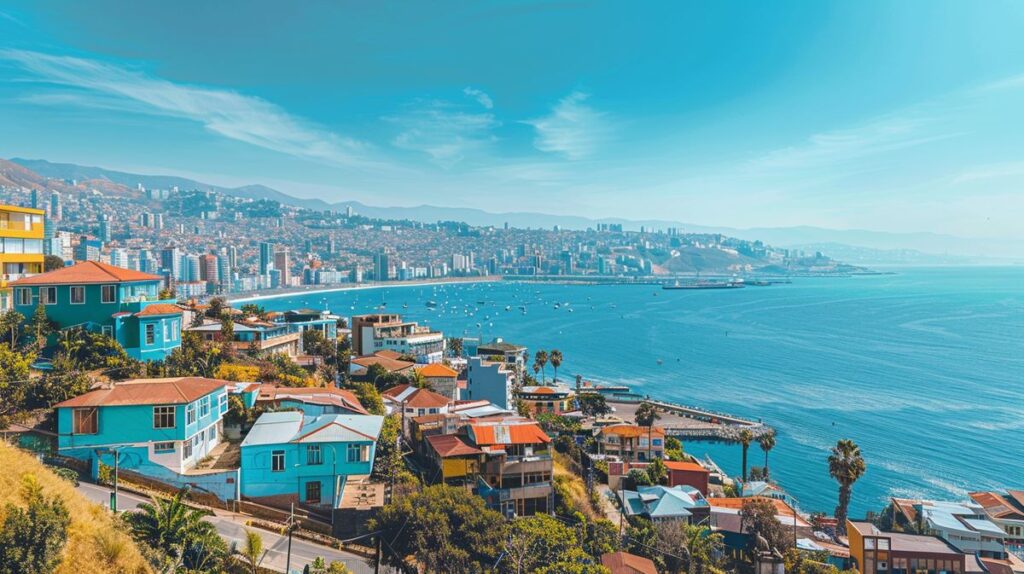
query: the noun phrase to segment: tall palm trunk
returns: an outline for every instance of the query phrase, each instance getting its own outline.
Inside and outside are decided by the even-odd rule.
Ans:
[[[840,534],[846,534],[846,521],[849,503],[851,499],[852,484],[844,482],[840,484],[839,491],[839,497],[838,504],[835,510],[835,517],[837,521],[837,532]]]
[[[748,454],[749,444],[742,444],[742,479],[745,484],[747,481],[747,474]]]

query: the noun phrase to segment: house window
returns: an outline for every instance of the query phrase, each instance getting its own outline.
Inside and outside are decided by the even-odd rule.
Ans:
[[[367,445],[349,444],[347,448],[347,461],[351,463],[358,462],[366,462],[369,458],[369,449]]]
[[[306,502],[315,504],[320,502],[321,498],[321,481],[312,481],[306,483]]]
[[[101,327],[101,331],[103,335],[108,337],[113,338],[113,326],[111,325],[104,325]]]
[[[57,288],[52,286],[48,287],[41,287],[39,292],[40,296],[40,303],[47,305],[53,305],[57,303]]]
[[[179,323],[177,319],[171,321],[171,340],[178,340],[178,335],[180,331]]]
[[[82,408],[73,410],[73,434],[97,434],[98,430],[98,409],[94,408]]]
[[[155,326],[153,323],[145,324],[145,345],[153,345],[155,342]]]
[[[18,305],[32,305],[32,292],[31,288],[16,288],[16,300]]]
[[[155,453],[162,453],[173,452],[175,449],[175,443],[171,441],[166,442],[157,442],[153,444],[153,448]]]
[[[182,455],[184,461],[191,458],[193,454],[193,447],[194,443],[193,439],[188,439],[183,442],[183,451]]]
[[[160,406],[153,408],[153,424],[155,429],[175,428],[175,406]]]
[[[216,440],[217,436],[217,427],[215,426],[211,426],[208,430],[208,437],[210,442],[212,442]]]
[[[166,322],[161,322],[163,329],[163,338],[166,342],[170,340],[170,333],[169,324]]]
[[[189,425],[195,424],[196,420],[196,410],[194,404],[189,404],[186,408],[186,424]]]
[[[307,461],[307,465],[319,465],[323,463],[321,445],[317,444],[311,444],[306,446]]]
[[[116,285],[101,285],[101,303],[114,303],[116,299]]]
[[[209,414],[209,396],[202,398],[199,402],[199,410],[200,412],[199,417],[207,417]]]
[[[70,290],[70,304],[85,304],[85,286],[71,286],[69,292]]]
[[[219,412],[222,414],[226,413],[228,409],[228,397],[227,393],[222,393],[224,394],[219,395]]]
[[[280,472],[284,471],[285,467],[285,451],[281,450],[272,451],[272,472]]]

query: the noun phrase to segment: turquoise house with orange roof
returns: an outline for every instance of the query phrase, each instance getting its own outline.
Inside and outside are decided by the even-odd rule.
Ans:
[[[171,300],[160,300],[163,277],[93,261],[85,261],[49,272],[21,279],[12,283],[14,309],[29,319],[39,305],[43,305],[49,318],[61,329],[80,327],[89,331],[103,333],[115,339],[132,358],[146,361],[163,359],[181,344],[182,322],[182,310]]]

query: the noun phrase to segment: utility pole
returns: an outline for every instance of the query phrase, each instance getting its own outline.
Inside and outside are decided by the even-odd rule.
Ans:
[[[292,534],[294,527],[294,501],[291,504],[291,509],[287,527],[288,533],[287,551],[286,560],[286,574],[290,574],[290,564],[292,540]]]
[[[377,536],[375,558],[375,563],[374,574],[379,574],[380,570],[381,555],[382,545],[382,534],[379,533]]]

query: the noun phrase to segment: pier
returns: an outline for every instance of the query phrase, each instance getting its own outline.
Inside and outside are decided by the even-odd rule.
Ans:
[[[755,440],[761,435],[772,432],[772,428],[762,422],[698,407],[657,400],[645,399],[636,395],[614,395],[606,398],[609,405],[615,407],[615,415],[627,421],[634,421],[636,410],[641,403],[647,402],[653,405],[662,415],[656,424],[664,429],[667,435],[686,440],[707,440],[737,442],[741,431],[745,429],[751,432]]]

